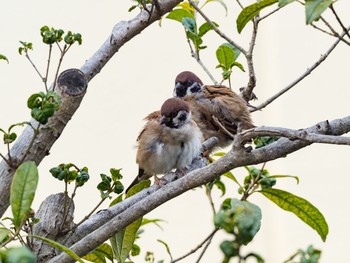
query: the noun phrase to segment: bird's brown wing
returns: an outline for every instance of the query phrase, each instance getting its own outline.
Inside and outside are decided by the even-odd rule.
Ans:
[[[209,99],[212,103],[212,107],[213,115],[217,117],[221,124],[229,131],[234,135],[237,131],[238,124],[240,123],[243,129],[249,129],[255,127],[253,123],[248,109],[247,104],[239,95],[234,92],[229,88],[225,86],[212,86],[208,85],[203,87],[203,92]]]
[[[161,116],[160,111],[155,111],[149,114],[143,119],[147,121],[147,122],[143,129],[140,133],[136,140],[137,141],[139,141],[141,136],[144,134],[146,127],[147,129],[147,124],[151,123],[150,122],[158,119],[159,120]]]

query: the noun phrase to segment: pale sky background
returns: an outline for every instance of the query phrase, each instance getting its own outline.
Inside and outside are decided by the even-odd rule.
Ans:
[[[63,184],[52,177],[47,170],[61,163],[72,162],[81,167],[89,166],[91,178],[87,185],[78,191],[76,198],[76,222],[88,213],[99,201],[99,193],[96,188],[100,173],[107,173],[111,167],[123,168],[124,184],[128,185],[137,173],[135,140],[144,123],[141,119],[150,112],[159,109],[163,101],[171,96],[175,77],[180,71],[191,70],[197,73],[206,84],[211,80],[191,57],[182,26],[178,23],[165,19],[161,27],[154,24],[124,46],[89,84],[88,91],[80,107],[47,157],[40,166],[40,180],[33,208],[37,210],[42,199],[47,195],[63,191]],[[48,49],[41,42],[39,29],[46,25],[82,33],[84,45],[72,47],[65,60],[61,70],[74,67],[80,68],[102,44],[118,21],[131,19],[138,14],[137,10],[127,13],[132,1],[97,1],[85,0],[67,1],[38,0],[34,1],[2,1],[0,20],[0,53],[8,57],[10,64],[0,62],[1,113],[0,128],[7,128],[11,123],[29,120],[30,113],[26,106],[26,101],[30,94],[44,90],[43,85],[27,60],[17,54],[19,40],[31,42],[35,45],[31,56],[43,73]],[[263,217],[261,229],[254,240],[245,250],[257,252],[270,263],[283,262],[299,248],[305,249],[310,243],[323,251],[321,263],[347,262],[349,241],[349,196],[348,189],[350,182],[348,164],[350,149],[346,146],[312,145],[285,158],[268,163],[266,167],[272,174],[288,174],[300,177],[300,184],[296,185],[294,180],[279,180],[276,187],[305,198],[318,207],[328,221],[330,231],[325,244],[315,232],[292,214],[283,211],[258,194],[254,195],[249,200],[262,208]],[[304,9],[299,3],[293,3],[260,24],[255,54],[257,85],[255,92],[260,99],[252,104],[258,105],[297,78],[323,54],[336,39],[305,25]],[[256,125],[278,126],[298,129],[313,125],[320,121],[347,116],[350,95],[348,75],[350,56],[349,46],[341,44],[325,62],[305,80],[264,110],[252,115]],[[142,248],[142,255],[133,259],[137,262],[142,262],[146,251],[154,251],[157,260],[164,259],[169,260],[164,247],[155,240],[160,239],[169,244],[174,258],[181,256],[197,246],[213,229],[211,210],[203,189],[195,189],[169,202],[145,216],[150,219],[157,218],[164,219],[163,231],[152,225],[146,227],[138,243]],[[227,18],[220,4],[210,3],[205,10],[212,19],[220,24],[221,29],[246,48],[249,40],[251,25],[244,29],[242,34],[238,35],[234,24],[239,10],[233,1],[227,1],[229,12]],[[220,80],[220,70],[216,69],[215,49],[224,42],[212,32],[205,37],[205,43],[210,47],[202,52],[202,59],[216,78]],[[223,257],[218,245],[227,236],[217,235],[201,262],[220,262]],[[346,1],[337,1],[335,7],[346,26],[349,25],[350,3]],[[236,70],[232,85],[235,90],[247,84],[247,74]],[[236,185],[227,181],[227,197],[238,197]],[[246,173],[242,168],[232,171],[240,181]],[[180,262],[196,262],[198,254]],[[327,12],[325,16],[334,22],[331,12]],[[217,208],[224,199],[216,201]],[[242,56],[239,60],[246,66]],[[214,195],[220,196],[217,190]]]

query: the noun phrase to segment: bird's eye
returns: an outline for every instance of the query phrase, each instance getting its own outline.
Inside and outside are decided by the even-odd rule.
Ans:
[[[186,119],[186,115],[187,114],[184,113],[180,114],[180,115],[178,119],[181,121],[185,121]]]
[[[187,82],[187,86],[191,86],[193,83],[193,81],[192,80],[188,80]]]

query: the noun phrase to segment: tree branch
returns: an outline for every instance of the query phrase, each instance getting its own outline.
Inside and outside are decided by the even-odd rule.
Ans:
[[[154,22],[160,19],[162,16],[155,11],[150,14],[143,9],[141,13],[131,20],[119,22],[113,29],[112,33],[108,38],[92,57],[86,61],[81,70],[85,75],[88,82],[101,71],[104,66],[112,57],[124,44],[137,35]],[[49,152],[53,144],[58,138],[69,121],[79,106],[85,94],[83,93],[79,96],[71,97],[64,95],[62,101],[60,110],[54,116],[49,119],[49,123],[45,127],[50,129],[43,130],[37,137],[30,152],[25,160],[33,160],[38,165]],[[2,216],[7,209],[9,205],[10,186],[15,169],[9,167],[5,161],[0,162],[0,192],[2,196],[0,200],[0,215]],[[23,132],[14,145],[11,150],[11,155],[19,160],[28,147],[28,143],[31,139],[33,135],[32,129],[27,127]],[[159,5],[164,13],[171,11],[182,0],[164,0]],[[33,119],[32,124],[36,123]]]
[[[286,87],[274,95],[258,106],[252,109],[251,112],[252,112],[263,109],[264,108],[275,100],[282,95],[299,83],[302,80],[313,72],[322,62],[326,60],[326,59],[331,53],[339,43],[342,39],[345,36],[346,32],[343,32],[342,34],[328,50],[322,55],[321,56],[319,60],[314,63],[311,67],[307,69],[307,71],[290,84]],[[347,30],[348,31],[350,30],[350,26]]]
[[[228,171],[241,166],[258,164],[280,158],[305,147],[312,143],[304,140],[290,140],[283,137],[274,143],[261,148],[248,151],[242,147],[238,147],[242,142],[241,134],[237,134],[235,139],[234,148],[221,158],[215,162],[202,168],[197,169],[180,178],[161,187],[154,185],[148,188],[118,204],[106,210],[111,215],[111,219],[107,221],[99,222],[100,226],[95,230],[90,229],[86,231],[87,234],[70,247],[74,252],[81,256],[90,252],[110,237],[131,223],[138,218],[146,214],[162,204],[183,193],[189,190],[209,182]],[[322,122],[304,130],[308,133],[313,134],[341,135],[350,131],[350,116],[340,119]],[[63,253],[48,261],[51,263],[63,263],[74,262],[73,258]],[[94,217],[96,223],[98,219],[105,220],[105,218],[97,213]],[[114,213],[120,207],[126,208],[121,213]],[[132,204],[129,199],[139,199]]]

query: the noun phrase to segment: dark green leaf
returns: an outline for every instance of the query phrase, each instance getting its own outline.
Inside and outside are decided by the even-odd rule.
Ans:
[[[286,6],[286,5],[291,3],[297,0],[279,0],[278,3],[279,7],[281,7]]]
[[[140,254],[141,250],[141,249],[137,244],[133,244],[132,248],[131,253],[132,256],[136,256]]]
[[[233,241],[226,241],[228,240],[224,241],[220,244],[220,248],[223,253],[224,253],[225,257],[229,258],[237,256],[239,252],[238,248],[240,247]]]
[[[38,182],[38,172],[36,164],[32,161],[27,161],[29,162],[25,162],[18,167],[14,175],[11,186],[10,198],[10,202],[13,215],[13,222],[16,228],[19,229],[24,221],[26,220],[31,210],[31,205],[34,198],[35,193]]]
[[[113,191],[118,194],[122,193],[124,191],[124,187],[122,183],[119,181],[115,182],[115,183]]]
[[[262,0],[258,2],[248,6],[243,9],[239,15],[236,21],[237,29],[240,34],[241,32],[247,23],[253,19],[261,10],[277,2],[279,0]]]
[[[294,195],[288,192],[282,190],[270,188],[271,189],[265,189],[260,191],[263,195],[283,209],[293,213],[297,216],[308,225],[315,230],[319,234],[323,241],[325,241],[328,234],[328,225],[324,217],[318,209],[306,200],[300,197]]]
[[[119,169],[111,168],[110,171],[111,176],[113,181],[120,180],[123,178],[123,177],[120,172],[123,169]]]
[[[166,18],[175,20],[181,23],[182,23],[184,17],[190,18],[194,20],[194,16],[188,11],[184,9],[173,9],[166,17]]]
[[[73,258],[74,260],[79,262],[80,263],[84,263],[78,255],[73,251],[57,242],[53,240],[40,236],[34,235],[32,235],[30,236],[43,241],[51,246],[56,248],[67,254]]]
[[[8,62],[6,63],[9,63],[9,61],[6,56],[5,56],[1,54],[0,55],[0,60],[4,60]]]
[[[305,0],[306,21],[306,24],[310,24],[313,22],[318,20],[323,12],[335,1],[333,0]]]
[[[33,94],[28,98],[27,103],[28,108],[31,109],[40,107],[42,102],[45,97],[45,94],[42,92]]]

